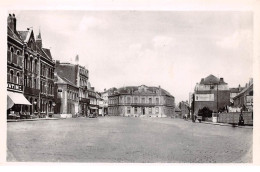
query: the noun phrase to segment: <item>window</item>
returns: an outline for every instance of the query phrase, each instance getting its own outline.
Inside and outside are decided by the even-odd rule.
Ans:
[[[34,65],[34,72],[37,73],[37,60],[35,60]]]
[[[131,107],[127,107],[127,114],[130,114],[131,112]]]
[[[150,106],[149,110],[149,114],[152,114],[152,108]]]
[[[10,78],[11,76],[10,81],[13,83],[14,82],[13,79],[14,81],[13,70],[10,70]]]
[[[131,103],[131,98],[129,97],[127,97],[127,103]]]
[[[142,103],[145,103],[145,98],[142,98]]]
[[[28,63],[28,54],[25,54],[24,63],[24,68],[27,69],[28,65],[27,67]]]
[[[10,60],[12,63],[13,58],[13,54],[14,50],[12,46],[10,49],[11,53],[10,56]]]
[[[155,113],[158,114],[159,114],[159,108],[157,106],[155,109]]]
[[[136,97],[134,97],[134,103],[138,103],[138,98]]]
[[[137,107],[134,108],[134,113],[137,114],[138,110],[137,112]]]
[[[37,89],[37,81],[35,77],[34,82],[34,88]]]
[[[27,76],[24,76],[24,86],[27,87]]]
[[[16,76],[17,74],[17,79],[16,83],[19,84],[20,84],[19,80],[20,82],[20,73],[18,71],[17,73]]]
[[[156,104],[159,104],[159,98],[156,98]]]
[[[149,104],[152,104],[152,98],[149,98]]]

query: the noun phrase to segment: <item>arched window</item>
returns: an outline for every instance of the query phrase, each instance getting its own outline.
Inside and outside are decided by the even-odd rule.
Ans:
[[[34,72],[37,73],[37,60],[35,58],[34,65]]]
[[[27,76],[24,76],[24,86],[27,87]]]
[[[29,67],[31,72],[33,72],[33,57],[34,56],[30,55],[30,66]]]
[[[149,104],[152,104],[152,98],[149,98]]]
[[[10,80],[13,84],[14,80],[14,75],[13,77],[14,73],[13,70],[10,70]]]
[[[16,76],[17,74],[17,79],[16,83],[19,84],[20,84],[20,73],[18,71],[17,73]]]
[[[20,55],[20,51],[18,49],[16,52],[17,55]]]
[[[24,68],[27,69],[28,65],[28,54],[25,54],[24,61]]]
[[[13,47],[10,47],[10,53],[11,51],[10,56],[10,61],[12,62],[13,61],[13,57],[14,49]]]

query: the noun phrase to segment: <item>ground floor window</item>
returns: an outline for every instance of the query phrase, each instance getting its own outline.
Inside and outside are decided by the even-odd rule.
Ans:
[[[127,107],[127,114],[130,114],[131,112],[131,107]]]
[[[149,108],[149,114],[152,114],[152,108]]]
[[[137,107],[134,108],[134,113],[137,114],[138,110],[137,112]]]
[[[159,108],[157,106],[155,109],[155,113],[158,114],[159,114]]]

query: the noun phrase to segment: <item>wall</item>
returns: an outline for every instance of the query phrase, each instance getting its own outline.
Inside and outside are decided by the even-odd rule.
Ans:
[[[218,122],[221,123],[236,123],[236,125],[239,121],[240,112],[230,112],[228,113],[221,113],[217,115],[219,115],[218,118]],[[249,125],[253,125],[253,116],[252,112],[243,112],[244,124]]]

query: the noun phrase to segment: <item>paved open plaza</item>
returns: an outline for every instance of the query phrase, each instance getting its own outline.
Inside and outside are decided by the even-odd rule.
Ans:
[[[253,129],[214,125],[202,123],[194,123],[180,119],[166,118],[145,118],[123,117],[101,117],[97,118],[75,118],[60,120],[47,120],[14,122],[7,123],[7,161],[38,162],[115,162],[150,163],[159,162],[182,163],[211,163],[252,162],[252,151]]]

